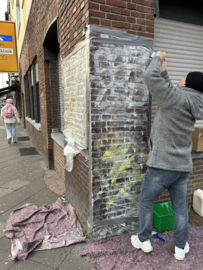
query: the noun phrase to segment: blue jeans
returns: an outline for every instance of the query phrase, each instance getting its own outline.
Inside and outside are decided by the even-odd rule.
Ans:
[[[168,189],[171,198],[174,214],[174,219],[175,229],[174,238],[175,246],[180,248],[184,248],[186,243],[188,240],[188,225],[189,219],[187,209],[187,183],[189,180],[190,172],[185,172],[171,171],[149,167],[148,168],[145,177],[140,196],[139,203],[139,223],[138,236],[139,240],[143,242],[148,240],[151,235],[152,230],[153,214],[153,208],[156,201],[161,194],[165,189]]]
[[[7,135],[7,139],[11,138],[12,136],[12,141],[15,142],[16,142],[16,123],[7,123],[5,124]]]

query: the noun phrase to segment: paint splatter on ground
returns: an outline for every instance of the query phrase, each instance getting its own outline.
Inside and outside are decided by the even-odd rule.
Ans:
[[[124,234],[120,236],[116,236],[106,240],[101,240],[80,249],[78,253],[82,256],[86,255],[86,259],[94,263],[94,270],[137,270],[135,269],[144,270],[150,270],[154,269],[167,270],[203,270],[203,230],[190,222],[189,227],[189,238],[190,252],[186,256],[184,261],[177,261],[174,257],[174,248],[173,235],[174,231],[168,231],[163,233],[159,233],[160,236],[165,239],[165,243],[155,237],[151,237],[151,242],[154,250],[149,254],[145,254],[142,250],[135,249],[131,244],[130,240],[132,233]]]

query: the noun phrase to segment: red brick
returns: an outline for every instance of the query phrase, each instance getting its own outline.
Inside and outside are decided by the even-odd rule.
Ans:
[[[89,6],[90,9],[99,10],[99,4],[93,3],[91,3],[90,1]]]
[[[120,28],[129,29],[131,28],[131,24],[127,23],[119,22],[114,22],[113,20],[112,25],[112,27]]]
[[[131,30],[127,31],[127,33],[136,35],[136,31],[132,31]]]
[[[126,6],[126,2],[125,1],[115,0],[106,0],[106,4],[116,6],[125,8]]]
[[[105,0],[91,0],[91,2],[95,2],[105,4]]]
[[[111,26],[111,21],[107,20],[105,20],[101,19],[101,25],[106,26]]]
[[[156,8],[154,7],[156,7],[155,2],[150,2],[150,7]]]
[[[152,26],[154,25],[154,21],[141,19],[137,19],[137,23],[140,24]]]
[[[132,2],[138,4],[146,6],[149,6],[150,4],[150,2],[145,0],[132,0]]]
[[[131,3],[127,3],[127,8],[129,9],[136,10],[136,4]]]
[[[105,13],[103,12],[93,11],[95,10],[91,10],[90,9],[89,14],[90,17],[94,17],[105,18]]]
[[[131,17],[127,17],[127,22],[131,23],[135,23],[136,21],[136,19]]]
[[[113,14],[107,14],[107,19],[112,20],[122,21],[126,21],[126,18],[123,16],[121,16]]]
[[[88,18],[88,23],[91,24],[95,24],[99,25],[100,24],[100,20],[96,18],[90,18],[92,17]]]
[[[125,9],[117,8],[112,7],[111,9],[111,13],[113,13],[129,16],[130,15],[130,11]]]
[[[152,14],[146,14],[146,19],[153,20],[154,20],[154,15]]]
[[[146,27],[146,32],[149,32],[154,33],[154,27]]]
[[[149,33],[137,32],[137,35],[148,37],[154,39],[154,35]]]
[[[109,6],[101,5],[100,8],[101,11],[109,12],[110,11],[110,7]]]
[[[137,5],[137,11],[141,11],[141,12],[153,14],[154,13],[154,9],[142,6]]]
[[[146,15],[148,15],[143,13],[132,11],[131,12],[131,16],[133,16],[137,18],[145,18]]]
[[[134,24],[132,24],[132,29],[134,30],[141,31],[145,31],[145,26]]]

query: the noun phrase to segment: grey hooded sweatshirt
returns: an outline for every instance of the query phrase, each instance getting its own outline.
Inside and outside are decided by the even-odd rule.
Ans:
[[[148,158],[147,165],[151,167],[173,171],[180,171],[187,172],[192,171],[192,159],[191,155],[192,147],[191,135],[195,128],[194,127],[195,121],[203,119],[203,96],[200,92],[190,88],[173,86],[169,78],[167,71],[160,73],[160,69],[162,62],[160,57],[156,56],[151,62],[145,73],[144,78],[153,99],[157,100],[158,108],[151,131],[149,143],[150,147],[150,152]]]

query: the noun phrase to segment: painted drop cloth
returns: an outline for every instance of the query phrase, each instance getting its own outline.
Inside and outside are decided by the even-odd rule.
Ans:
[[[43,250],[56,248],[70,245],[74,243],[85,241],[81,227],[73,208],[71,205],[64,202],[59,198],[56,202],[49,206],[44,205],[42,206],[38,206],[31,204],[27,204],[13,211],[10,215],[5,225],[3,232],[5,236],[11,239],[11,251],[13,260],[25,260],[27,257],[29,252],[33,250]]]
[[[135,249],[131,244],[130,240],[132,233],[124,234],[119,236],[115,236],[106,240],[101,240],[80,249],[79,252],[80,256],[86,255],[86,259],[94,264],[94,270],[147,270],[158,270],[156,269],[165,270],[203,270],[203,230],[191,223],[189,225],[189,238],[190,252],[186,256],[184,261],[177,261],[174,257],[174,248],[173,235],[174,231],[168,231],[163,233],[159,233],[160,236],[165,239],[165,243],[155,237],[150,238],[153,247],[153,251],[147,254],[140,250]]]

